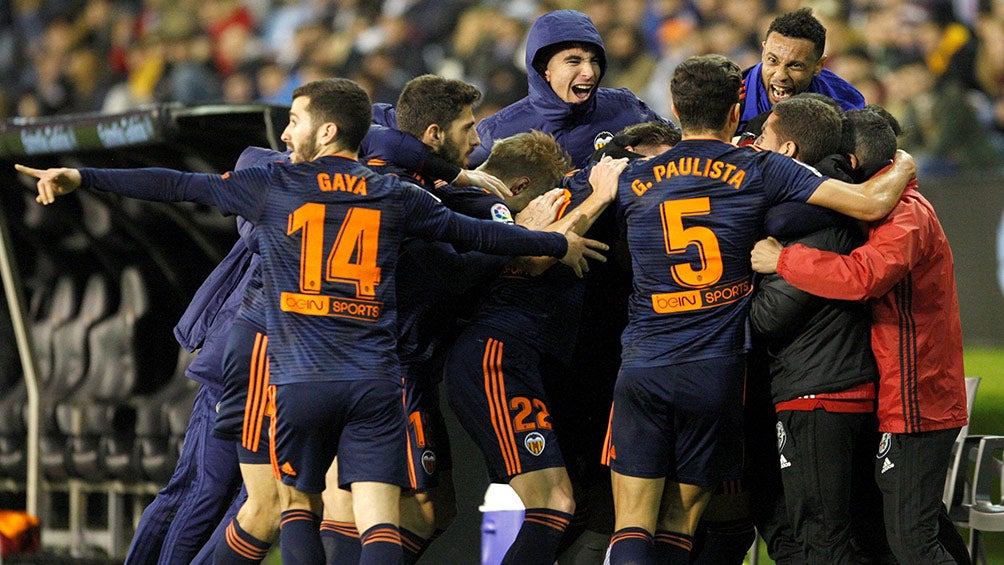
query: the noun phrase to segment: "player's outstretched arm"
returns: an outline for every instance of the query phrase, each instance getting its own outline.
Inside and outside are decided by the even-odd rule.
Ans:
[[[808,200],[809,204],[814,204],[829,208],[860,220],[873,221],[882,219],[894,208],[907,184],[916,176],[916,164],[913,158],[906,152],[899,150],[891,168],[859,185],[855,185],[832,179],[828,179],[820,185]]]
[[[573,269],[578,277],[582,277],[589,269],[587,259],[593,259],[602,262],[606,262],[606,257],[599,252],[599,250],[605,251],[609,248],[605,243],[580,236],[576,233],[578,229],[583,229],[578,224],[585,221],[585,217],[577,213],[572,215],[572,223],[566,230],[564,234],[568,242],[568,250],[560,261]]]
[[[36,178],[37,192],[36,201],[44,205],[53,203],[56,197],[71,193],[81,185],[81,175],[78,169],[64,168],[36,169],[19,164],[15,164],[15,169],[20,172]]]

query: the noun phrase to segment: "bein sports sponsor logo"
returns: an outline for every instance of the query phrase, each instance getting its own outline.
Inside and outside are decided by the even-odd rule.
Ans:
[[[690,311],[713,307],[733,303],[751,294],[753,288],[749,278],[717,286],[710,289],[685,291],[672,293],[652,294],[653,310],[659,314],[665,314]]]
[[[374,322],[379,319],[383,304],[379,302],[364,301],[326,296],[283,292],[280,296],[280,306],[282,311],[311,316],[331,316],[347,318],[363,321]]]
[[[75,149],[77,145],[76,135],[71,127],[63,125],[50,125],[29,129],[25,129],[20,132],[20,137],[25,153],[32,154],[68,151]]]
[[[149,116],[126,116],[109,123],[98,123],[96,127],[98,136],[103,146],[107,148],[150,142],[154,137],[155,133],[153,124]]]

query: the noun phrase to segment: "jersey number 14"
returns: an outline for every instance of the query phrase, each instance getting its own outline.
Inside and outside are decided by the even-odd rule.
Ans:
[[[353,207],[349,209],[325,261],[324,254],[324,243],[326,206],[319,203],[306,203],[288,216],[287,236],[301,231],[300,268],[299,282],[300,292],[307,294],[320,294],[322,281],[354,284],[357,299],[373,299],[381,279],[381,270],[377,263],[377,255],[381,214],[380,210]]]

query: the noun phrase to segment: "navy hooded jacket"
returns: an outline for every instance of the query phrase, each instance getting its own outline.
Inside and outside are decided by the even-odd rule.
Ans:
[[[198,349],[199,353],[186,370],[187,377],[217,390],[223,390],[222,358],[230,330],[241,306],[245,288],[257,269],[260,259],[257,253],[257,243],[254,224],[238,216],[237,223],[239,238],[227,255],[211,273],[197,291],[174,329],[175,338],[187,351],[192,352]],[[239,158],[234,170],[267,163],[276,159],[278,152],[256,147],[248,147]]]
[[[558,10],[543,15],[535,21],[529,33],[525,58],[529,85],[529,95],[479,122],[477,128],[481,143],[469,157],[470,167],[478,166],[487,159],[495,140],[535,129],[554,135],[560,145],[571,155],[573,166],[581,168],[588,164],[591,155],[624,127],[651,120],[665,121],[628,89],[598,88],[586,102],[574,104],[563,101],[553,90],[542,74],[533,68],[533,59],[539,51],[554,44],[574,41],[595,45],[600,59],[600,80],[606,69],[605,50],[599,33],[591,20],[583,13],[571,10]]]

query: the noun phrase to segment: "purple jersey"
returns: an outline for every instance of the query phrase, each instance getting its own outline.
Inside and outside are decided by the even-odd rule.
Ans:
[[[396,331],[394,276],[400,242],[407,235],[455,241],[492,253],[561,256],[568,250],[563,235],[534,232],[494,222],[469,219],[449,211],[427,192],[396,178],[376,174],[354,160],[334,155],[295,165],[272,164],[219,175],[204,175],[156,169],[134,170],[81,169],[84,185],[136,197],[169,201],[187,200],[217,206],[223,213],[238,214],[255,223],[259,240],[265,294],[268,300],[267,325],[270,342],[272,384],[378,378],[399,381],[401,376],[395,351]]]
[[[622,337],[623,367],[654,367],[741,353],[745,342],[745,322],[752,290],[751,249],[761,233],[766,209],[772,204],[789,200],[805,202],[825,179],[817,171],[781,155],[751,147],[739,147],[716,140],[684,140],[662,155],[630,164],[620,177],[617,199],[618,212],[625,223],[635,280],[629,306],[629,323]]]

